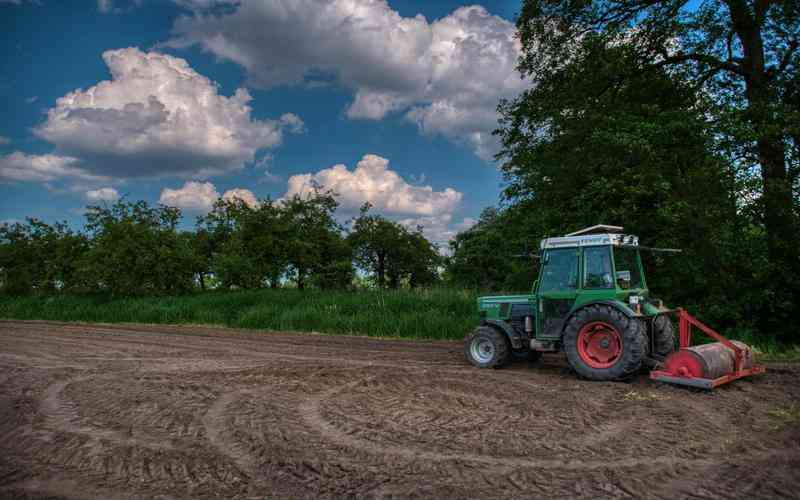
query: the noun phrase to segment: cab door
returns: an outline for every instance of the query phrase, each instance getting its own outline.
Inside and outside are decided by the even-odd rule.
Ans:
[[[546,250],[543,256],[543,263],[536,293],[538,300],[537,329],[537,339],[559,339],[564,326],[564,321],[578,296],[580,249],[576,248],[554,249]]]

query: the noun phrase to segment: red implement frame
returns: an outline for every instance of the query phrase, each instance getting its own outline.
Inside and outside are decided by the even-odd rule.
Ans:
[[[752,364],[752,367],[744,368],[745,351],[720,334],[698,320],[679,307],[677,311],[679,322],[679,347],[683,349],[691,346],[692,325],[696,327],[715,340],[734,352],[734,368],[733,372],[715,379],[710,379],[687,376],[666,371],[651,371],[650,379],[671,383],[709,389],[722,385],[742,377],[763,373],[766,368],[762,365]]]

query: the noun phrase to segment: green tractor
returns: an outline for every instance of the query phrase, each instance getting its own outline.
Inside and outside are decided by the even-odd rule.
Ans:
[[[641,261],[639,241],[636,236],[621,234],[622,227],[598,225],[561,237],[548,238],[541,241],[539,275],[530,295],[487,296],[477,299],[481,323],[465,340],[465,355],[472,364],[480,368],[501,367],[516,358],[536,360],[545,352],[564,351],[570,364],[579,375],[594,380],[617,380],[627,378],[645,366],[652,368],[675,350],[676,341],[674,327],[662,302],[650,296]]]

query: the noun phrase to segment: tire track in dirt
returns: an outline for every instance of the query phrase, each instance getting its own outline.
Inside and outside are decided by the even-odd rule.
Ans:
[[[79,423],[80,417],[77,405],[64,399],[62,394],[66,387],[72,384],[92,380],[94,377],[79,377],[54,383],[46,389],[40,405],[40,409],[46,420],[48,426],[53,429],[72,434],[79,434],[87,436],[95,440],[101,440],[110,441],[122,446],[139,446],[159,451],[175,449],[172,445],[159,439],[146,436],[134,436],[132,430],[126,435],[120,432]]]
[[[226,410],[228,406],[239,398],[248,393],[244,391],[233,391],[224,393],[213,403],[206,413],[203,419],[206,438],[219,452],[231,459],[242,472],[248,476],[252,476],[256,465],[256,461],[250,452],[233,439],[227,436],[228,428],[226,424],[228,414]]]
[[[615,459],[589,460],[572,460],[542,459],[515,457],[498,457],[468,453],[442,453],[389,443],[378,443],[357,437],[341,430],[323,416],[322,405],[325,401],[334,400],[341,393],[355,388],[370,380],[365,378],[330,389],[314,397],[307,398],[299,407],[299,413],[309,427],[316,430],[325,438],[343,447],[357,449],[375,455],[394,455],[410,461],[422,459],[437,462],[461,462],[466,461],[499,468],[507,471],[519,468],[549,469],[579,471],[589,471],[605,469],[618,469],[686,466],[695,467],[709,467],[719,463],[719,459],[709,458],[698,459],[674,456],[661,456]],[[786,455],[785,450],[774,450],[759,455],[763,458]]]

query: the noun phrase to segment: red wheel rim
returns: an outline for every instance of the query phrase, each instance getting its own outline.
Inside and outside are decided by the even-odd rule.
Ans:
[[[577,344],[578,352],[582,360],[588,365],[593,368],[608,368],[614,365],[619,359],[622,353],[622,343],[621,336],[616,328],[606,323],[597,321],[598,322],[591,322],[583,326],[578,335]]]

